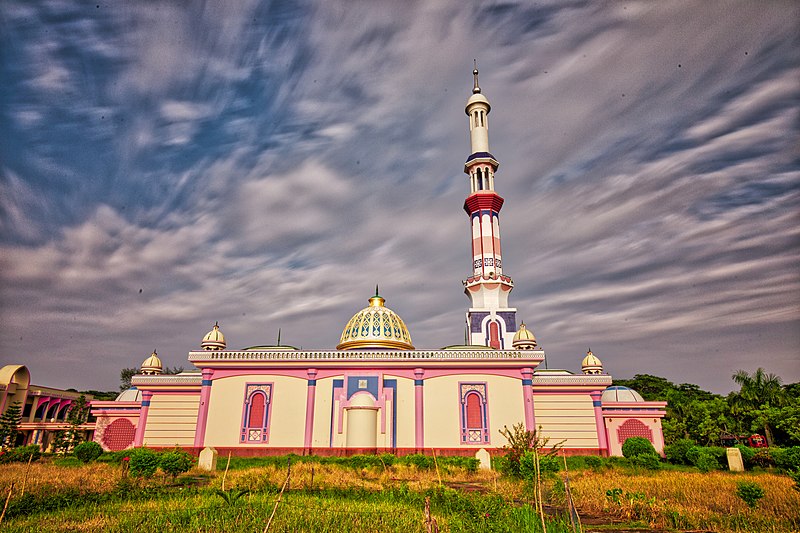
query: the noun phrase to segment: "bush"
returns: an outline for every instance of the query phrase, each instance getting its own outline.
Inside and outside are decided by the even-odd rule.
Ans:
[[[98,458],[103,452],[102,447],[97,442],[91,441],[86,441],[79,444],[74,448],[73,453],[78,459],[84,463],[90,462]]]
[[[636,466],[642,467],[651,470],[657,470],[662,467],[661,462],[660,456],[655,453],[651,454],[648,453],[635,456],[631,458],[631,463]]]
[[[773,456],[776,466],[787,471],[800,469],[800,446],[795,446],[793,447],[773,449]]]
[[[739,444],[734,447],[740,450],[743,462],[746,468],[751,468],[753,464],[753,459],[756,453],[754,449],[745,445]]]
[[[721,469],[725,467],[726,455],[725,449],[720,447],[709,447],[693,446],[686,454],[689,462],[703,472],[707,472],[713,470]]]
[[[664,449],[665,455],[668,461],[673,464],[684,464],[686,465],[691,464],[687,456],[688,450],[697,445],[691,439],[679,439],[673,443],[665,446]]]
[[[159,457],[157,453],[147,448],[136,448],[130,451],[129,458],[129,470],[131,475],[135,477],[152,477],[156,471],[159,465]]]
[[[594,470],[600,469],[604,464],[604,460],[600,457],[591,455],[589,456],[584,456],[583,461],[585,466]]]
[[[630,458],[646,454],[657,454],[652,444],[649,440],[642,437],[631,437],[626,439],[622,447],[623,457]]]
[[[38,445],[32,444],[33,445],[22,446],[8,449],[4,451],[0,451],[0,463],[22,462],[35,461],[41,457],[41,451]]]
[[[759,467],[764,468],[775,466],[775,462],[772,455],[771,449],[767,448],[763,448],[758,450],[755,454],[752,459],[752,464]]]
[[[159,462],[160,468],[166,473],[172,476],[173,480],[179,475],[187,471],[193,466],[194,458],[188,453],[179,449],[175,449],[175,450],[161,454]]]
[[[757,483],[748,481],[741,481],[737,483],[737,496],[743,500],[750,508],[755,508],[758,502],[765,495],[764,491]]]
[[[793,480],[795,484],[793,487],[795,490],[800,491],[800,469],[796,470],[792,470],[787,472],[787,475]]]

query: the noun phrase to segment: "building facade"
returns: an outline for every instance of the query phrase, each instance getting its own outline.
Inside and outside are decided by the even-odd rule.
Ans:
[[[567,453],[618,455],[625,437],[646,436],[660,453],[663,449],[661,426],[665,402],[645,402],[630,389],[609,388],[613,381],[590,351],[583,360],[581,374],[539,368],[546,354],[526,325],[517,322],[516,311],[507,301],[515,284],[503,270],[499,214],[504,201],[494,188],[499,163],[489,150],[489,101],[482,93],[475,68],[473,89],[465,108],[469,123],[470,151],[464,166],[470,191],[464,203],[471,230],[472,265],[463,287],[471,303],[466,313],[466,345],[430,350],[414,348],[408,327],[377,292],[345,325],[335,350],[307,351],[279,345],[230,350],[218,324],[204,337],[199,350],[189,351],[188,360],[199,370],[175,375],[160,375],[161,364],[155,352],[142,366],[142,374],[132,378],[133,387],[114,402],[92,402],[93,413],[97,418],[95,440],[111,451],[133,446],[205,448],[238,454],[342,454],[372,452],[412,453],[434,450],[438,453],[472,455],[481,448],[492,450],[507,444],[498,430],[521,423],[555,443],[562,442]]]

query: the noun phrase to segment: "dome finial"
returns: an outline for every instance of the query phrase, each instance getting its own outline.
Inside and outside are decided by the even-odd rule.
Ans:
[[[473,94],[477,94],[481,93],[481,90],[479,86],[478,80],[478,76],[479,72],[477,66],[477,62],[475,58],[474,61],[474,67],[473,71],[474,83],[473,91],[472,89]]]
[[[375,295],[376,297],[379,296],[379,286],[380,285],[376,284]]]

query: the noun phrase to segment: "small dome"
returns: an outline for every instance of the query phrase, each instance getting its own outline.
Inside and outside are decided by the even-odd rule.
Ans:
[[[611,402],[644,402],[644,400],[640,394],[634,390],[623,386],[610,386],[603,391],[601,399],[602,403]]]
[[[140,373],[144,375],[157,375],[162,373],[162,363],[155,350],[154,350],[150,356],[146,359],[144,361],[141,366]]]
[[[512,343],[513,349],[528,350],[537,349],[537,341],[532,331],[528,330],[524,322],[521,324],[519,329],[514,336]]]
[[[376,295],[369,299],[369,306],[356,313],[347,324],[342,333],[337,350],[370,349],[384,349],[413,350],[410,334],[403,321],[396,313],[384,305],[385,299],[378,295],[376,289]]]
[[[201,347],[203,350],[212,351],[224,350],[226,347],[226,342],[223,333],[220,331],[218,322],[214,325],[213,329],[206,334],[201,343]]]
[[[491,107],[488,100],[483,94],[479,93],[475,93],[470,96],[467,102],[465,111],[468,116],[470,113],[468,109],[475,103],[483,103],[487,107],[487,111],[491,109]]]
[[[135,387],[132,387],[121,392],[116,398],[115,401],[141,401],[142,397],[141,391]]]
[[[594,355],[591,350],[589,350],[583,360],[581,366],[584,374],[603,374],[603,366],[601,360]]]

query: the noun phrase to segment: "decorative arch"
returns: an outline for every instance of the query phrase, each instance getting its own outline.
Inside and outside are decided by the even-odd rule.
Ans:
[[[628,438],[635,437],[642,437],[654,444],[653,433],[650,428],[638,419],[629,419],[618,427],[617,432],[618,442],[622,445]]]
[[[265,444],[269,442],[269,426],[271,419],[272,391],[273,383],[265,384],[246,384],[245,389],[245,395],[240,436],[240,442],[254,444],[258,443]]]
[[[489,437],[488,404],[487,399],[487,385],[484,381],[479,383],[459,383],[460,399],[461,444],[489,444]]]

